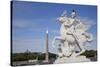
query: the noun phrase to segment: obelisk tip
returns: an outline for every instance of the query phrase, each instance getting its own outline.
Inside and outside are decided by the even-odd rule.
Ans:
[[[48,34],[48,30],[46,30],[47,35]]]

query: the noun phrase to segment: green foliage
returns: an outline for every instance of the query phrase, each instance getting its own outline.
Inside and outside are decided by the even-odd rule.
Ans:
[[[26,53],[13,53],[12,55],[12,59],[11,57],[12,61],[12,62],[17,61],[24,61],[37,59],[40,60],[45,60],[45,53],[34,53],[28,52],[30,53],[24,52]],[[49,53],[49,59],[54,58],[56,58],[56,54]]]
[[[28,52],[22,53],[13,53],[11,58],[12,62],[17,61],[24,61],[37,59],[40,60],[45,60],[45,53],[39,53],[35,52],[33,53],[26,51]],[[86,50],[85,52],[80,55],[83,55],[87,57],[97,57],[97,51],[91,50]],[[49,53],[49,59],[51,60],[52,59],[56,59],[57,55],[52,53]]]
[[[86,50],[85,52],[80,55],[85,55],[87,57],[97,57],[97,51],[93,50]]]
[[[26,54],[28,53],[15,53],[13,54],[12,55],[12,61],[25,61],[31,59],[36,59],[37,55],[37,54],[32,53]]]
[[[58,55],[52,54],[54,53],[49,53],[49,59],[56,59],[56,56]]]

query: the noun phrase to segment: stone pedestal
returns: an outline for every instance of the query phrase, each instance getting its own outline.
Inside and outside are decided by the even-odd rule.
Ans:
[[[56,64],[63,63],[70,63],[83,62],[89,62],[91,60],[89,59],[84,56],[78,56],[76,57],[72,56],[70,57],[61,57],[63,58],[58,57],[55,61],[54,63]]]

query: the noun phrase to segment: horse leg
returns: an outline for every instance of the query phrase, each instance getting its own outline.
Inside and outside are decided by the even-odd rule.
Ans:
[[[61,40],[65,39],[60,36],[55,36],[52,42],[52,47],[54,47],[56,39],[57,40]],[[61,42],[62,44],[61,48],[61,52],[58,53],[58,55],[61,59],[62,58],[64,54],[63,47],[64,49],[64,44],[65,43]]]
[[[85,52],[84,46],[83,43],[79,43],[78,48],[79,46],[80,52],[75,55],[78,56],[83,53]]]

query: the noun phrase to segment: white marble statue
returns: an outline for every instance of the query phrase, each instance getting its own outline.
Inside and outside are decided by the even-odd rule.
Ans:
[[[61,48],[58,54],[60,58],[64,57],[68,57],[66,58],[74,56],[73,57],[81,56],[79,55],[85,51],[84,44],[87,42],[89,42],[93,40],[93,38],[92,34],[91,34],[87,32],[88,28],[87,25],[83,24],[80,20],[76,19],[76,12],[77,11],[73,10],[71,16],[72,17],[68,17],[66,13],[67,13],[67,11],[63,11],[65,12],[61,15],[62,16],[56,19],[61,23],[60,34],[60,36],[55,36],[52,42],[53,48],[55,44],[55,40],[59,40],[61,43]],[[80,50],[78,53],[75,53],[76,49],[77,46]]]

